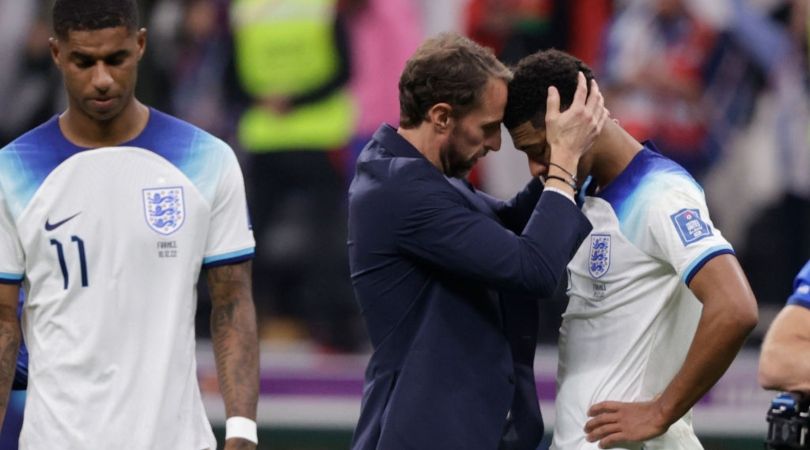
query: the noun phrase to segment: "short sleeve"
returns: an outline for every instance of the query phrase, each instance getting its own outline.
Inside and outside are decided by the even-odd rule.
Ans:
[[[654,257],[667,262],[672,266],[684,283],[688,285],[697,272],[713,257],[723,254],[733,254],[733,248],[712,223],[702,190],[692,180],[664,186],[652,194],[654,198],[649,201],[650,208],[645,212],[646,222],[644,229],[648,236],[644,250]]]
[[[243,175],[233,151],[228,148],[223,163],[223,167],[212,205],[211,218],[203,266],[207,268],[228,264],[238,263],[253,258],[255,245],[245,192]]]
[[[793,288],[793,293],[788,299],[787,304],[802,306],[806,308],[810,308],[810,261],[808,261],[795,278]]]
[[[7,203],[1,188],[0,190],[0,283],[9,284],[17,284],[21,283],[24,277],[25,267],[25,262],[23,250],[19,238],[15,223],[7,207]]]

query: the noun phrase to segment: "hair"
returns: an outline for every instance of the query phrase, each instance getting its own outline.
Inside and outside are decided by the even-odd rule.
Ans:
[[[55,0],[52,12],[53,27],[56,38],[65,39],[70,31],[87,31],[124,26],[130,31],[136,30],[138,25],[138,10],[135,0]]]
[[[559,50],[551,49],[535,53],[522,59],[514,69],[514,76],[509,85],[507,103],[504,118],[504,124],[509,130],[529,120],[537,127],[544,127],[544,122],[548,89],[551,85],[556,87],[560,95],[561,110],[567,109],[571,105],[577,86],[577,72],[582,71],[588,82],[588,90],[590,90],[590,82],[594,77],[592,70],[584,63],[575,57]]]
[[[400,126],[404,128],[414,128],[424,121],[430,108],[439,103],[445,102],[453,107],[453,117],[462,117],[480,104],[487,82],[494,77],[509,82],[511,78],[511,71],[495,57],[493,52],[456,33],[443,33],[425,41],[406,63],[399,82]]]

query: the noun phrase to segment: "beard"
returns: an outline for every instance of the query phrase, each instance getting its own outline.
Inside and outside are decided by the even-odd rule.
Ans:
[[[444,174],[449,177],[460,178],[464,178],[470,173],[478,159],[478,156],[466,158],[463,153],[459,151],[455,144],[457,137],[453,135],[440,150],[440,158],[442,165]]]

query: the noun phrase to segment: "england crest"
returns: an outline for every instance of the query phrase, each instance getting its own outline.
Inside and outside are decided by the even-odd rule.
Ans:
[[[156,232],[162,235],[169,235],[180,229],[183,224],[185,219],[184,196],[182,187],[166,187],[162,188],[143,189],[143,202],[146,221],[149,227]]]
[[[588,263],[589,274],[594,278],[599,278],[607,272],[610,266],[611,240],[610,234],[591,234],[590,255]]]

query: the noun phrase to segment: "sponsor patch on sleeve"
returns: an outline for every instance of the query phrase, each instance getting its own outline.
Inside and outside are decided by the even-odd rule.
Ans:
[[[675,227],[684,246],[687,246],[704,238],[713,235],[712,231],[709,225],[701,219],[699,210],[695,209],[683,209],[670,216]]]

